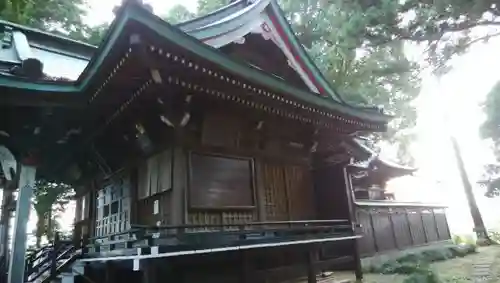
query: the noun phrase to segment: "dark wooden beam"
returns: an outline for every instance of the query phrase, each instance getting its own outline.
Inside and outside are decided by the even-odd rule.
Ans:
[[[41,92],[23,91],[3,90],[0,96],[0,106],[19,107],[50,107],[73,108],[78,108],[83,109],[86,105],[83,100],[77,94],[71,93],[53,93]]]

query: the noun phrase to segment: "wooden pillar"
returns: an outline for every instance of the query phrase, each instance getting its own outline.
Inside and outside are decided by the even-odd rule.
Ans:
[[[354,200],[355,200],[354,196],[354,192],[352,186],[351,177],[347,170],[347,167],[343,167],[343,173],[345,184],[345,188],[347,196],[348,205],[350,220],[352,227],[353,235],[356,235],[356,228],[357,220]],[[355,275],[357,281],[362,281],[363,277],[361,262],[359,247],[359,242],[356,238],[353,241],[353,256],[355,267]]]
[[[142,261],[143,267],[142,283],[155,283],[159,282],[158,273],[158,265],[156,260],[154,259],[150,259],[148,260],[144,260]]]
[[[187,222],[187,178],[188,178],[187,173],[188,168],[187,157],[185,152],[182,147],[176,146],[173,150],[173,163],[172,190],[171,213],[171,220],[173,225],[181,225]]]
[[[107,283],[114,283],[115,271],[114,263],[110,261],[108,261],[105,263],[105,267],[104,282]]]
[[[240,282],[243,283],[253,283],[254,281],[252,269],[250,260],[247,250],[242,250],[241,253],[241,265]]]
[[[12,248],[12,252],[10,256],[9,266],[8,281],[10,283],[19,283],[24,282],[26,245],[27,235],[27,223],[28,223],[31,206],[31,198],[35,184],[36,166],[24,164],[20,166],[19,189],[16,205],[16,212],[14,224],[14,228]]]
[[[12,181],[9,181],[10,184],[6,184],[3,189],[2,204],[1,208],[0,225],[0,259],[4,260],[4,264],[8,264],[9,258],[9,248],[8,237],[10,228],[11,208],[13,201],[13,193],[11,185]]]
[[[262,222],[263,222],[267,221],[266,208],[265,183],[264,185],[264,173],[263,159],[259,158],[255,160],[255,169],[254,167],[256,178],[256,194],[258,209],[258,220]]]
[[[315,245],[311,245],[309,246],[308,246],[306,258],[307,264],[307,273],[308,283],[317,283],[316,261],[317,259],[317,250]]]

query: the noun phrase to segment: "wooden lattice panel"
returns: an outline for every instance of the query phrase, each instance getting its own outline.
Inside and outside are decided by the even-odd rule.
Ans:
[[[265,204],[264,202],[266,217],[266,219],[270,221],[284,221],[288,220],[288,203],[286,193],[286,188],[283,168],[280,166],[268,164],[264,164],[263,168],[264,198]]]
[[[224,225],[231,225],[233,224],[237,226],[227,226],[224,228],[229,229],[239,229],[238,225],[250,223],[254,222],[254,214],[251,212],[232,211],[234,212],[223,212],[222,215],[222,220]]]
[[[222,216],[220,212],[195,211],[197,212],[190,212],[188,215],[188,224],[195,225],[221,225],[222,223]],[[190,229],[190,231],[203,231],[218,230],[215,228],[198,228],[194,229]]]
[[[190,231],[217,231],[222,229],[221,225],[228,225],[223,227],[226,230],[239,229],[242,224],[246,224],[251,223],[256,221],[256,217],[254,211],[217,211],[213,212],[201,211],[191,212],[188,215],[188,224],[195,225],[215,225],[220,227],[212,227],[204,228],[190,229]],[[229,226],[233,224],[236,226]]]
[[[95,231],[95,236],[103,236],[124,231],[130,228],[130,190],[131,186],[129,176],[125,175],[124,177],[106,181],[108,182],[102,185],[105,187],[98,191],[97,196]]]

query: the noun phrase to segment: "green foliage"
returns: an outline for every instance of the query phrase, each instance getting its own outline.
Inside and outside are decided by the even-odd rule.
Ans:
[[[402,282],[405,283],[438,283],[442,281],[439,279],[438,275],[433,272],[432,270],[428,269],[423,269],[417,271],[413,273]]]
[[[198,0],[198,4],[197,11],[198,16],[202,16],[214,11],[230,3],[230,0]]]
[[[99,45],[104,37],[110,25],[109,23],[104,23],[94,27],[89,27],[86,29],[86,33],[82,39],[81,40],[94,45]]]
[[[475,241],[476,243],[474,236],[469,234],[470,235],[453,235],[452,237],[453,243],[455,243],[457,245],[464,244],[468,245],[475,246]]]
[[[499,244],[500,244],[500,232],[496,231],[490,231],[488,232],[489,236],[489,237],[494,243]]]
[[[74,190],[70,185],[53,183],[42,181],[38,181],[34,193],[33,206],[38,218],[37,221],[35,234],[37,239],[36,246],[40,247],[43,235],[49,239],[53,239],[53,233],[59,230],[58,218],[60,214],[65,212],[66,205],[74,198]]]
[[[441,261],[458,257],[463,257],[468,254],[473,253],[477,250],[474,245],[464,244],[437,248],[427,248],[422,250],[404,254],[396,258],[390,259],[380,263],[372,264],[365,268],[366,271],[371,273],[388,274],[401,274],[406,275],[421,274],[415,277],[417,278],[426,278],[426,276],[432,276],[428,278],[432,278],[433,274],[429,273],[429,263]],[[408,281],[411,282],[421,282],[419,281]],[[432,283],[436,281],[428,281]]]
[[[64,35],[78,39],[84,39],[89,28],[82,22],[85,15],[85,8],[86,2],[83,0],[39,0],[35,1],[29,0],[9,0],[7,1],[1,1],[0,8],[0,17],[5,20],[47,31]]]
[[[187,21],[192,19],[196,17],[196,14],[193,13],[188,10],[185,6],[181,5],[178,4],[171,8],[168,13],[163,19],[168,22],[172,24],[175,24]]]
[[[493,87],[487,95],[485,101],[482,106],[484,112],[486,116],[486,118],[480,128],[480,134],[483,139],[490,139],[493,143],[493,151],[497,161],[500,162],[500,87],[500,80]],[[483,180],[480,181],[480,184],[486,187],[486,191],[485,195],[488,197],[495,197],[500,195],[500,164],[488,164],[484,167],[483,174]]]
[[[389,131],[382,136],[372,137],[378,139],[383,138],[399,148],[399,158],[402,163],[411,163],[412,159],[407,148],[413,137],[410,129],[416,124],[416,112],[414,106],[410,103],[418,96],[420,83],[419,72],[419,66],[405,56],[405,45],[403,41],[392,41],[383,45],[371,46],[362,34],[372,19],[383,14],[383,9],[388,9],[394,4],[388,3],[386,8],[380,7],[375,11],[367,12],[359,6],[350,4],[353,1],[327,1],[281,0],[281,4],[299,39],[306,47],[310,55],[322,71],[328,81],[332,83],[345,101],[355,105],[382,105],[387,112],[396,117],[391,123]]]

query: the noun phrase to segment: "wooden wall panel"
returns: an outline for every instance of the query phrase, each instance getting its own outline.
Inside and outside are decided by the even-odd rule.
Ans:
[[[138,166],[138,178],[137,191],[137,195],[138,199],[143,199],[148,197],[149,196],[150,180],[148,167],[148,163],[149,162],[145,161],[144,162],[140,162]]]
[[[313,171],[314,181],[314,188],[317,214],[317,218],[326,220],[335,219],[344,219],[346,220],[350,218],[349,203],[349,199],[346,192],[345,186],[344,173],[342,167],[337,165],[330,165],[328,166],[318,167]]]
[[[172,189],[172,150],[169,149],[164,152],[160,154],[158,162],[159,162],[158,173],[158,192],[164,192]]]
[[[153,217],[153,199],[151,198],[144,198],[146,199],[141,199],[137,201],[137,212],[139,216],[134,224],[145,225],[146,225],[150,226],[155,225]]]
[[[432,212],[432,209],[426,209],[422,211],[422,218],[424,225],[424,229],[427,236],[427,242],[434,242],[439,240],[436,227],[436,224],[434,220],[434,216]]]
[[[373,219],[373,225],[375,232],[375,238],[378,249],[379,252],[384,251],[388,251],[396,248],[395,243],[392,226],[390,219],[390,215],[388,211],[380,209],[376,214],[372,215]]]
[[[426,243],[426,238],[424,229],[421,216],[420,211],[416,209],[409,209],[408,212],[408,218],[410,222],[410,225],[412,237],[414,245],[421,245]]]
[[[396,207],[372,205],[358,205],[356,209],[357,213],[357,221],[362,225],[363,237],[360,241],[360,251],[363,256],[370,256],[379,252],[385,252],[396,249],[403,249],[449,239],[449,232],[446,221],[444,210],[440,208],[418,207],[409,206],[405,207]],[[434,233],[437,230],[431,228],[437,224],[433,220],[431,211],[435,210],[435,217],[437,219],[438,230],[438,234]]]
[[[159,160],[159,155],[155,155],[155,156],[150,157],[147,162],[148,163],[147,167],[148,167],[150,181],[149,182],[150,186],[149,191],[149,196],[152,196],[158,193],[159,175],[159,165],[160,158]]]
[[[439,240],[449,240],[451,237],[449,230],[449,229],[446,216],[445,211],[444,209],[434,209],[435,218],[438,230],[438,236]]]
[[[219,147],[232,148],[237,148],[239,141],[239,136],[240,120],[234,117],[232,117],[226,114],[212,112],[206,115],[203,124],[203,128],[201,141],[202,145]]]
[[[139,216],[136,224],[143,225],[153,226],[162,225],[169,225],[172,223],[171,216],[170,208],[171,204],[171,192],[164,192],[166,193],[157,194],[151,197],[144,199],[138,201],[137,209],[138,209]],[[156,205],[157,210],[154,209]]]
[[[405,248],[411,246],[412,242],[409,225],[408,219],[404,208],[394,208],[391,215],[392,221],[394,228],[394,232],[396,239],[396,244],[399,249]]]
[[[137,186],[138,194],[138,199],[143,199],[168,190],[172,189],[172,152],[170,149],[150,157],[145,161],[140,163],[138,167],[138,182]]]
[[[371,213],[369,209],[357,208],[357,219],[358,223],[362,226],[361,228],[363,236],[359,241],[360,247],[360,253],[363,255],[370,255],[376,253],[376,246],[371,219]]]

